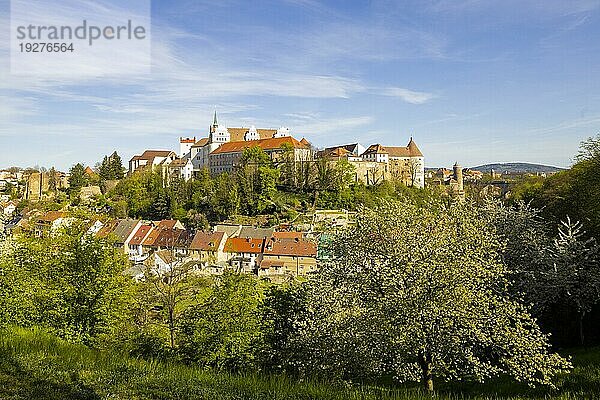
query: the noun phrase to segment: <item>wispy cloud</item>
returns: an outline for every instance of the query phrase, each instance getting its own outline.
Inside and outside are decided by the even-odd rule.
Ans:
[[[382,89],[381,93],[384,95],[399,98],[408,103],[413,104],[423,104],[438,96],[431,93],[415,91],[403,88],[397,87],[390,87]]]

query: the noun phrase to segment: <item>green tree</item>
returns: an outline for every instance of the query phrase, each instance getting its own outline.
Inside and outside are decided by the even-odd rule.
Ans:
[[[263,285],[257,278],[250,275],[228,272],[220,277],[216,277],[210,293],[200,302],[187,308],[180,324],[180,331],[179,352],[183,359],[189,362],[228,371],[244,371],[257,368],[256,349],[260,347],[261,336],[260,306],[263,300]]]
[[[259,349],[259,357],[263,370],[271,372],[284,372],[288,374],[298,373],[297,368],[301,367],[305,358],[309,358],[312,349],[305,347],[303,342],[297,333],[302,330],[305,323],[311,319],[308,300],[307,285],[295,283],[283,286],[273,285],[267,290],[265,299],[261,306],[262,334],[263,334],[262,349]]]
[[[87,177],[85,173],[85,168],[80,162],[71,168],[69,172],[69,176],[68,180],[69,184],[69,189],[71,193],[78,193],[82,187],[86,186],[88,182]]]
[[[223,220],[238,213],[240,205],[240,195],[238,192],[238,186],[232,176],[226,173],[222,173],[216,179],[214,193],[209,200],[212,212],[215,214],[217,220]]]
[[[237,172],[237,181],[239,190],[241,207],[242,211],[249,215],[255,215],[263,212],[274,203],[270,200],[276,191],[277,183],[279,179],[279,170],[274,167],[273,163],[267,154],[258,146],[248,148],[244,149]]]
[[[58,185],[58,174],[54,167],[51,167],[49,171],[48,172],[48,187],[51,193],[56,193]]]
[[[118,180],[124,178],[124,170],[121,158],[116,151],[109,156],[104,156],[102,161],[98,167],[98,173],[101,181],[103,182],[109,180]]]
[[[146,308],[154,308],[160,310],[159,316],[153,319],[153,323],[163,326],[167,330],[169,347],[172,351],[176,345],[177,326],[188,304],[193,303],[195,298],[202,290],[201,280],[196,279],[192,273],[192,265],[186,262],[176,254],[172,247],[172,249],[160,251],[161,258],[166,259],[167,263],[166,268],[162,269],[155,262],[155,254],[145,261],[144,278],[145,294],[147,299]]]
[[[507,288],[507,269],[500,261],[499,252],[501,247],[493,232],[468,204],[456,204],[449,207],[434,201],[425,208],[408,201],[382,203],[374,209],[365,209],[360,213],[356,227],[340,234],[333,240],[330,253],[332,257],[321,265],[321,272],[314,281],[310,295],[310,303],[315,311],[314,324],[302,333],[318,356],[311,361],[313,370],[329,373],[340,373],[349,378],[393,375],[400,380],[420,380],[426,390],[432,391],[434,377],[448,380],[470,378],[482,381],[501,374],[511,374],[516,380],[551,385],[553,376],[569,368],[570,364],[558,355],[549,352],[548,338],[541,331],[525,307],[512,299]]]
[[[50,237],[42,238],[15,237],[8,246],[4,248],[1,260],[0,288],[10,287],[10,291],[0,289],[1,317],[14,324],[25,325],[41,325],[70,340],[94,345],[104,338],[116,335],[129,320],[129,304],[132,281],[122,273],[129,266],[126,257],[109,243],[92,238],[85,233],[86,227],[73,222],[68,229],[60,230]]]
[[[600,196],[600,135],[590,138],[581,143],[579,153],[576,158],[576,163],[568,170],[559,172],[547,178],[540,187],[535,190],[530,191],[529,196],[533,198],[532,203],[535,207],[543,209],[544,215],[558,225],[561,220],[566,220],[567,215],[574,219],[585,224],[588,236],[593,237],[600,237],[600,204],[597,200]]]

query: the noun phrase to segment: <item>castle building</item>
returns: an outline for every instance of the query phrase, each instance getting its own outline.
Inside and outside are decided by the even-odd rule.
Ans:
[[[200,139],[190,146],[188,153],[195,173],[207,168],[213,175],[225,172],[230,172],[234,170],[244,149],[255,146],[260,147],[274,159],[283,151],[280,147],[284,142],[293,146],[296,159],[311,159],[310,144],[305,140],[299,141],[291,137],[289,128],[283,127],[276,129],[260,129],[252,125],[248,128],[231,128],[219,123],[216,111],[215,111],[212,124],[209,128],[209,136]]]
[[[424,169],[424,156],[414,141],[411,137],[406,147],[384,146],[380,144],[374,144],[365,149],[359,143],[328,148],[318,153],[318,157],[323,157],[334,161],[342,159],[346,160],[355,167],[355,181],[370,185],[376,184],[388,179],[397,179],[409,186],[424,187],[425,174]]]
[[[211,153],[209,165],[211,174],[216,175],[225,172],[231,173],[238,167],[244,150],[251,147],[259,147],[275,162],[279,161],[281,157],[286,151],[286,147],[291,148],[294,154],[294,161],[311,160],[311,151],[310,146],[297,140],[290,136],[284,136],[248,141],[229,142],[222,145]]]

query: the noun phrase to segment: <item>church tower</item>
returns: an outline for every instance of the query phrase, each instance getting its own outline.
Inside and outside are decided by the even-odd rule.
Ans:
[[[215,110],[213,119],[213,123],[210,128],[210,143],[218,143],[219,145],[230,141],[230,135],[228,130],[225,126],[218,123],[217,114],[216,110]]]

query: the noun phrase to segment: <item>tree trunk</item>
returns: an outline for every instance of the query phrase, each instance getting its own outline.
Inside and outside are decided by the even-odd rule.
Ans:
[[[584,333],[583,322],[585,315],[585,311],[581,311],[579,315],[579,322],[578,320],[579,328],[579,333],[580,343],[583,347],[584,343],[584,338],[585,340]]]
[[[433,382],[432,365],[432,360],[431,355],[426,354],[422,354],[419,358],[419,364],[422,370],[422,383],[424,388],[427,393],[433,394],[434,390]]]

